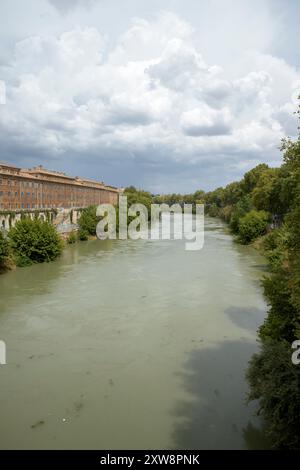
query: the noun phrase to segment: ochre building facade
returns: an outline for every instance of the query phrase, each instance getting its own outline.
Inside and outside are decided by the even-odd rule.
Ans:
[[[23,169],[4,163],[0,163],[0,211],[11,211],[23,209],[79,208],[106,203],[117,204],[120,189],[95,181],[78,177],[72,177],[60,172],[50,171],[40,166],[30,169]]]

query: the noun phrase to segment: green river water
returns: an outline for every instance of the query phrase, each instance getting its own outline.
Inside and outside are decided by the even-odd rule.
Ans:
[[[258,419],[254,415],[256,404],[245,405],[247,386],[245,379],[246,364],[257,347],[257,328],[263,321],[266,309],[259,281],[265,268],[264,260],[253,248],[237,245],[219,220],[206,219],[205,244],[201,251],[185,252],[183,240],[169,241],[88,241],[67,247],[60,259],[52,263],[19,269],[0,276],[0,339],[6,342],[8,363],[0,368],[0,449],[65,449],[130,449],[185,449],[232,449],[262,448],[266,446]]]

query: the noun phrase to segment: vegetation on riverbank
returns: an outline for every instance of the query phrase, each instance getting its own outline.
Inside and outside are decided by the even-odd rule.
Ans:
[[[0,231],[0,273],[4,272],[17,266],[22,267],[31,265],[36,263],[47,262],[54,260],[61,254],[63,247],[63,241],[52,224],[47,221],[44,221],[37,218],[24,217],[16,223],[16,225],[11,229],[6,237]]]
[[[197,190],[197,191],[191,194],[183,194],[185,195],[180,194],[172,193],[174,194],[157,195],[153,197],[153,202],[157,204],[169,204],[167,205],[180,204],[178,205],[182,206],[185,204],[192,204],[192,205],[204,203],[205,191],[201,190]]]
[[[10,229],[6,243],[10,246],[17,266],[27,266],[35,263],[48,262],[57,258],[62,253],[63,244],[61,239],[54,226],[50,223],[37,218],[34,219],[28,218],[18,221],[14,227]]]
[[[100,218],[96,216],[97,206],[89,206],[83,210],[80,217],[78,221],[79,229],[81,234],[85,234],[86,237],[92,236],[96,236],[96,228]]]
[[[0,273],[6,271],[11,263],[11,256],[10,248],[9,244],[7,240],[3,235],[1,231],[0,232]]]
[[[281,168],[285,178],[281,185],[290,196],[285,200],[288,204],[281,227],[269,234],[264,241],[265,252],[270,264],[271,276],[265,278],[263,282],[265,295],[270,308],[266,319],[259,331],[262,347],[261,351],[252,358],[248,373],[248,377],[251,388],[249,399],[259,399],[261,412],[266,419],[268,433],[275,447],[294,449],[300,449],[300,429],[299,425],[300,409],[300,366],[294,365],[291,360],[291,348],[292,342],[300,338],[300,137],[295,143],[288,140],[283,143],[284,157],[284,163]]]
[[[90,206],[82,211],[81,216],[78,222],[79,227],[78,238],[80,240],[85,240],[90,237],[96,237],[96,230],[98,222],[103,218],[97,216],[97,206]],[[151,216],[151,205],[153,201],[151,193],[142,190],[136,189],[133,185],[124,190],[123,196],[127,196],[127,209],[134,204],[143,204],[147,208],[149,220]],[[119,211],[117,206],[116,208],[116,229],[118,232],[119,218]],[[131,222],[134,217],[129,215],[128,214],[127,221],[127,225]]]
[[[269,306],[268,315],[259,330],[260,351],[251,359],[247,375],[250,386],[249,401],[258,400],[260,405],[259,412],[265,419],[267,434],[275,448],[300,449],[300,429],[299,425],[300,409],[300,366],[292,364],[292,343],[300,338],[300,134],[297,141],[286,139],[282,141],[283,163],[280,168],[270,168],[263,163],[247,173],[242,180],[204,195],[208,215],[219,216],[228,223],[232,231],[241,243],[249,243],[255,241],[261,247],[269,262],[270,274],[263,279],[264,293]]]
[[[11,228],[6,237],[0,230],[0,273],[4,272],[16,266],[23,267],[36,263],[47,262],[54,260],[62,253],[64,242],[57,232],[55,227],[48,221],[41,220],[37,217],[31,218],[25,211],[22,215],[21,220],[17,222],[15,226]],[[97,206],[90,206],[82,210],[78,223],[79,227],[79,231],[72,231],[66,239],[66,244],[73,244],[79,241],[85,241],[96,236],[96,227],[101,218],[96,215]],[[150,216],[151,212],[150,208],[152,201],[152,197],[150,193],[133,187],[125,188],[124,194],[127,198],[129,208],[132,204],[139,203],[147,207]],[[128,225],[133,217],[128,216]],[[118,208],[116,208],[117,216],[117,227],[118,225]]]

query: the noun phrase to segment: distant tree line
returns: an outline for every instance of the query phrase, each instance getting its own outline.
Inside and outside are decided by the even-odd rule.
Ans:
[[[277,228],[283,221],[286,215],[290,212],[295,195],[296,189],[295,175],[291,173],[290,167],[285,163],[279,168],[271,168],[265,164],[260,164],[246,173],[241,181],[231,183],[224,188],[217,188],[216,190],[206,193],[204,198],[206,206],[207,215],[220,217],[228,223],[233,233],[237,235],[240,242],[246,244],[267,233],[268,228]]]
[[[177,193],[153,196],[153,203],[160,204],[169,204],[167,205],[171,206],[174,204],[178,204],[182,207],[186,204],[193,204],[191,205],[199,204],[203,204],[204,202],[205,191],[201,190],[197,190],[197,191],[191,194],[181,194]]]
[[[101,219],[101,217],[97,216],[97,206],[90,206],[82,211],[81,217],[78,222],[79,228],[78,237],[82,240],[88,239],[89,236],[95,237],[96,235],[97,224]],[[131,186],[124,189],[123,195],[127,197],[127,208],[134,204],[143,204],[147,208],[149,221],[151,216],[151,205],[153,202],[153,198],[150,192],[135,188],[134,186]],[[116,211],[116,227],[118,232],[119,211],[117,206],[115,207]],[[133,217],[128,216],[127,221],[128,225],[130,223]]]

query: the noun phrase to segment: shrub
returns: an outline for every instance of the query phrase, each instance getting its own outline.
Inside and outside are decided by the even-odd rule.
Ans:
[[[84,241],[88,240],[88,235],[89,235],[87,231],[84,229],[80,229],[78,232],[78,238],[80,241]]]
[[[229,205],[228,205],[221,209],[220,213],[220,217],[227,223],[229,223],[231,219],[233,211],[233,206]]]
[[[268,315],[265,319],[263,324],[259,329],[259,335],[262,340],[270,338],[278,341],[282,339],[291,342],[295,339],[297,324],[298,313],[292,303],[292,299],[290,285],[290,273],[282,268],[278,272],[274,272],[272,276],[266,276],[263,281],[264,293],[270,306]]]
[[[248,380],[251,386],[251,391],[249,395],[249,401],[254,400],[259,400],[260,406],[260,412],[262,412],[265,419],[266,432],[274,447],[278,448],[293,449],[300,449],[299,423],[300,409],[299,389],[300,379],[300,368],[292,363],[291,358],[292,351],[290,343],[283,340],[275,341],[270,340],[263,343],[259,354],[255,354],[251,360],[247,375]]]
[[[152,197],[150,193],[146,191],[140,190],[137,189],[131,186],[131,187],[126,188],[124,192],[124,196],[127,196],[127,202],[128,208],[132,205],[137,203],[142,204],[147,208],[148,214],[148,220],[152,219],[151,218],[151,211]],[[134,217],[128,216],[128,225]]]
[[[269,214],[264,211],[260,211],[252,210],[239,220],[239,227],[238,231],[240,243],[247,244],[254,240],[260,236],[266,233],[267,228],[269,220]]]
[[[14,228],[11,229],[9,233],[9,238],[16,260],[17,266],[26,266],[35,263],[48,262],[53,260],[61,254],[63,245],[61,239],[53,225],[46,221],[42,221],[38,219],[31,220],[30,218],[26,218],[17,222]]]
[[[207,212],[208,216],[213,217],[219,217],[220,215],[220,210],[218,206],[214,203],[213,203],[208,207]]]
[[[234,207],[231,215],[230,222],[230,226],[231,230],[235,233],[238,233],[239,229],[239,225],[240,219],[246,215],[252,208],[252,204],[251,199],[249,195],[246,195],[241,198]]]
[[[0,232],[0,266],[2,266],[5,262],[9,255],[9,245],[7,241],[3,235],[1,231]]]
[[[72,244],[76,243],[77,239],[76,233],[73,230],[69,235],[67,239],[67,242],[68,244]]]
[[[275,271],[280,268],[287,259],[288,237],[288,228],[284,225],[279,229],[273,230],[267,234],[263,242],[264,253],[268,260],[272,271]]]
[[[284,222],[281,228],[266,237],[265,244],[267,255],[271,254],[272,273],[264,281],[264,292],[270,307],[267,317],[259,330],[259,335],[262,345],[261,351],[252,358],[248,374],[251,390],[249,400],[259,400],[260,411],[265,421],[267,431],[274,447],[288,449],[300,449],[300,429],[299,425],[300,407],[300,366],[291,362],[291,342],[300,339],[300,192],[300,139],[294,142],[287,140],[283,141],[282,150],[284,150],[284,163],[281,169],[282,180],[277,186],[280,191],[278,199],[283,206]]]
[[[82,211],[82,212],[78,222],[80,229],[85,231],[88,234],[94,236],[96,235],[96,228],[100,218],[96,216],[97,207],[95,206],[90,206],[86,208]]]

